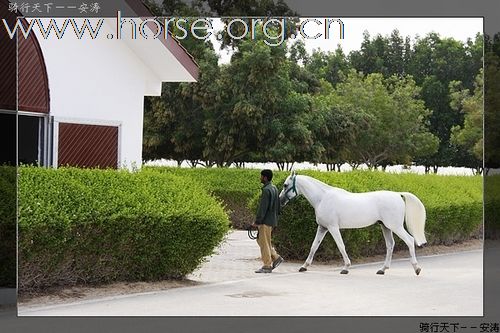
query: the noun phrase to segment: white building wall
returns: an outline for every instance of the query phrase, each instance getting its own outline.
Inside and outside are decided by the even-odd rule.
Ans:
[[[111,19],[110,24],[103,24],[98,38],[93,40],[89,37],[78,39],[70,27],[60,40],[52,32],[48,39],[43,38],[35,25],[34,30],[42,49],[48,75],[50,98],[50,113],[56,122],[69,122],[91,124],[120,125],[119,166],[124,167],[141,166],[143,122],[144,95],[161,94],[161,82],[125,42],[106,38],[107,34],[114,33],[116,22]],[[157,41],[150,40],[148,46],[153,52],[170,53]],[[57,132],[54,140],[57,145]],[[58,147],[54,147],[56,155]]]

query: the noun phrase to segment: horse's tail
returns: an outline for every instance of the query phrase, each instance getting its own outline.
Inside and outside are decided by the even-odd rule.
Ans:
[[[419,246],[423,245],[427,242],[426,240],[424,228],[425,228],[426,216],[426,211],[424,206],[420,199],[411,193],[403,192],[401,195],[404,199],[406,207],[405,212],[405,217],[406,225],[410,234],[414,237],[415,243]]]

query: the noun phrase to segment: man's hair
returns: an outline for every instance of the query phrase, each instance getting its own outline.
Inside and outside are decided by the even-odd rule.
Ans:
[[[268,169],[265,169],[261,171],[261,175],[267,177],[267,180],[270,181],[272,180],[273,176],[272,170]]]

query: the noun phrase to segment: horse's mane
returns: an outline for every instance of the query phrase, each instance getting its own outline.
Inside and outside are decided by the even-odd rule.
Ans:
[[[305,178],[318,185],[323,191],[332,190],[339,190],[347,192],[347,191],[340,188],[329,185],[319,180],[309,176],[304,175],[300,175],[300,176]]]

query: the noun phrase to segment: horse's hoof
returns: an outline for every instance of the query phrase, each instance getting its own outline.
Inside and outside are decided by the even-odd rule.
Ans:
[[[376,274],[380,275],[384,275],[385,273],[386,272],[382,270],[378,270]]]
[[[420,274],[421,270],[421,268],[417,268],[415,271],[416,275],[418,276]]]
[[[301,267],[300,266],[299,272],[303,272],[307,271],[307,268]]]
[[[348,274],[348,270],[345,270],[345,269],[341,271],[340,274]]]

